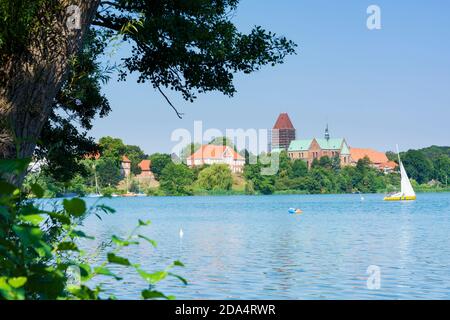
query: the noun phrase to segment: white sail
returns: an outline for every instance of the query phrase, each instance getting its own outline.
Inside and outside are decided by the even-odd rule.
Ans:
[[[401,192],[402,196],[408,197],[412,197],[416,196],[415,192],[409,179],[405,169],[402,162],[400,161],[401,182]]]

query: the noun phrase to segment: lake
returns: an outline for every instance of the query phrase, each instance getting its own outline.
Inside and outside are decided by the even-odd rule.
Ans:
[[[185,264],[185,268],[177,268],[176,272],[190,281],[187,287],[174,279],[165,280],[156,287],[166,294],[175,295],[177,299],[450,299],[450,193],[436,194],[419,194],[416,202],[395,203],[382,201],[383,195],[364,195],[364,201],[357,195],[310,195],[191,197],[155,197],[102,199],[101,202],[118,210],[114,215],[104,216],[102,221],[92,215],[84,221],[84,230],[97,238],[84,245],[89,253],[113,235],[125,236],[136,226],[138,219],[151,220],[153,224],[140,232],[159,242],[156,250],[146,243],[120,254],[149,271],[155,271],[178,259]],[[125,278],[121,284],[104,277],[102,281],[107,292],[113,291],[119,299],[136,299],[147,284],[133,271],[119,266],[113,270]],[[380,272],[380,289],[368,289],[368,266],[376,266]],[[292,207],[303,209],[303,215],[290,215],[287,210]],[[180,227],[185,235],[180,238]],[[87,199],[90,204],[95,199]]]

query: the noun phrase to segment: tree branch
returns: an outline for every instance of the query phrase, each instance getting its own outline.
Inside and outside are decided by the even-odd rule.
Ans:
[[[161,94],[172,108],[175,112],[178,118],[181,119],[184,114],[185,113],[180,113],[175,107],[169,99],[164,93],[160,87],[161,86],[156,85],[156,87]]]

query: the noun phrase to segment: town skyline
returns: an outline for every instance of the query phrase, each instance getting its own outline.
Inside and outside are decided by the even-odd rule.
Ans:
[[[382,12],[382,30],[368,30],[366,26],[366,10],[369,3],[359,1],[331,4],[325,1],[318,1],[307,5],[288,0],[259,2],[248,0],[241,3],[233,19],[241,30],[246,31],[254,24],[259,24],[293,40],[299,45],[297,55],[287,58],[286,64],[273,68],[264,68],[250,77],[239,75],[235,78],[237,93],[232,99],[214,93],[200,96],[193,104],[186,102],[176,93],[166,91],[168,96],[184,116],[180,121],[161,95],[148,85],[135,84],[136,77],[131,76],[127,82],[116,82],[114,78],[103,88],[114,109],[109,116],[95,121],[91,135],[97,139],[103,136],[120,136],[126,143],[140,145],[147,153],[162,152],[170,153],[173,145],[170,140],[171,133],[178,128],[191,129],[195,120],[201,120],[206,128],[217,128],[225,132],[225,128],[272,128],[274,118],[281,112],[288,112],[297,129],[297,137],[321,136],[328,122],[332,136],[346,136],[352,146],[364,146],[383,151],[394,151],[397,143],[402,151],[435,145],[446,146],[450,140],[450,130],[446,130],[450,103],[450,45],[442,40],[450,37],[447,14],[450,10],[450,3],[409,3],[406,12],[403,4],[377,0]],[[110,60],[117,63],[129,47],[124,44]]]

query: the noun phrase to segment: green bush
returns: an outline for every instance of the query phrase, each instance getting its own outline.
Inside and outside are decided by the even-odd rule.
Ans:
[[[200,188],[210,191],[225,190],[223,191],[231,190],[233,183],[233,179],[232,174],[227,164],[215,164],[203,170],[199,173],[197,183]]]
[[[160,187],[162,191],[166,194],[171,196],[175,196],[192,195],[192,185],[194,181],[194,175],[192,171],[186,165],[182,164],[175,164],[171,161],[162,171],[160,178]]]
[[[110,266],[119,265],[133,269],[148,283],[149,287],[141,291],[141,296],[145,299],[163,298],[172,300],[174,296],[167,296],[153,289],[157,283],[169,276],[175,277],[185,283],[184,279],[171,272],[172,267],[182,266],[181,262],[175,261],[164,270],[151,273],[146,272],[138,265],[119,255],[123,247],[136,246],[142,241],[147,242],[152,246],[157,246],[154,241],[139,233],[141,229],[148,226],[150,222],[139,221],[137,226],[128,237],[123,239],[113,235],[110,250],[106,255],[104,262],[97,265],[92,265],[86,262],[77,244],[81,238],[93,239],[78,228],[87,215],[113,214],[115,210],[103,205],[95,205],[88,209],[85,202],[78,198],[64,199],[61,208],[48,211],[37,206],[30,200],[15,186],[10,184],[3,178],[7,175],[19,174],[27,168],[28,162],[7,160],[0,160],[0,299],[73,299],[94,300],[104,298],[101,284],[91,288],[89,284],[92,279],[105,276],[115,278],[120,286],[122,278],[111,271]],[[44,190],[37,184],[30,184],[31,193],[40,199],[44,194]],[[72,276],[71,270],[79,270],[79,282],[73,283],[69,281]]]

